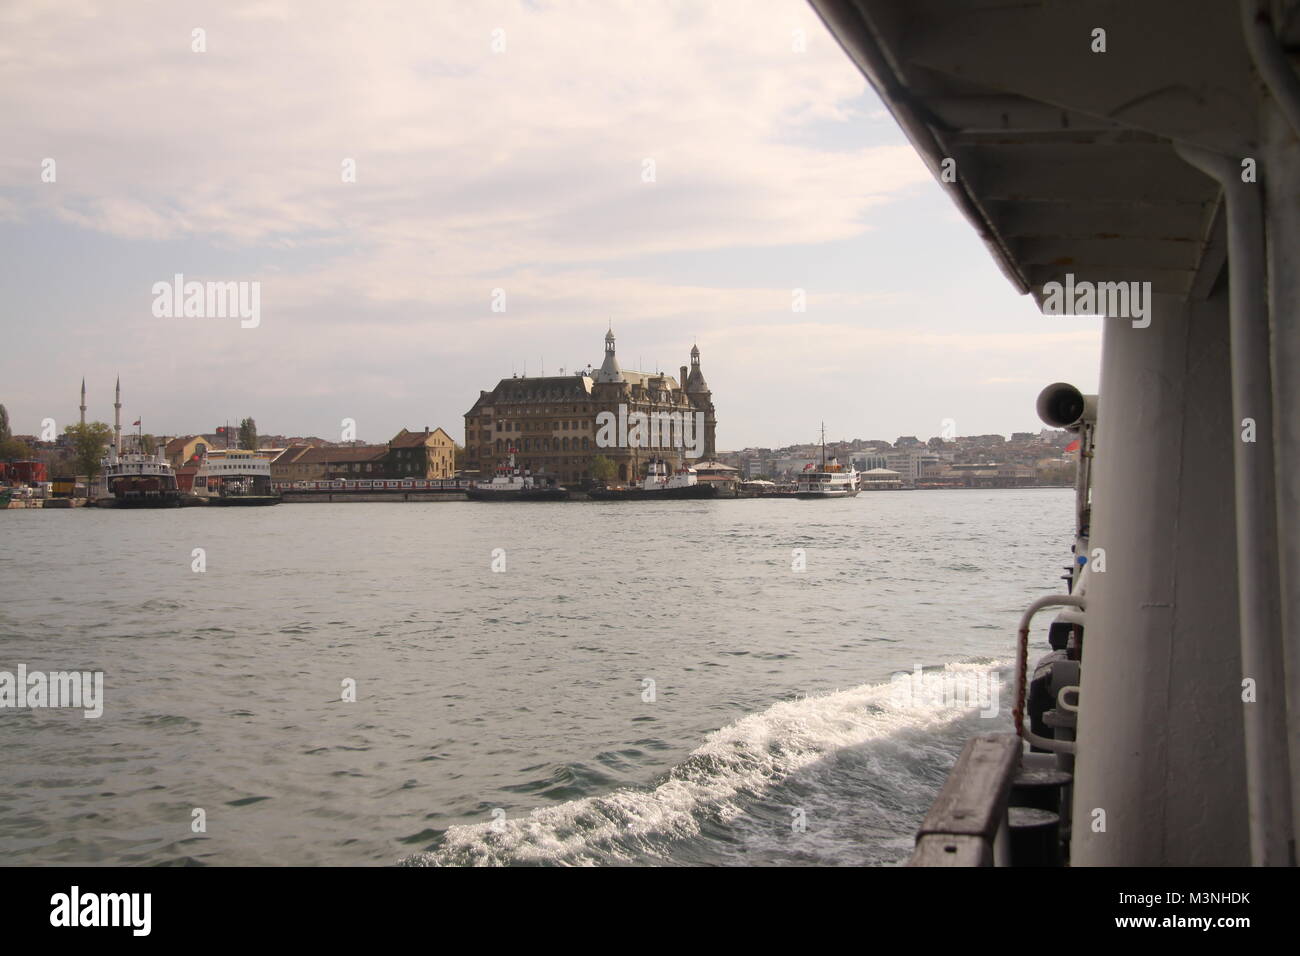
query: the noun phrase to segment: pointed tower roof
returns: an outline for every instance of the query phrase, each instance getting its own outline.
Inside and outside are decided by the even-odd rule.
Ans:
[[[615,337],[611,327],[605,337],[605,354],[603,363],[596,375],[595,384],[622,383],[626,381],[618,364],[615,353]]]
[[[690,373],[684,385],[687,392],[697,392],[708,393],[709,389],[700,367],[700,352],[697,344],[692,346],[690,354],[691,362]]]

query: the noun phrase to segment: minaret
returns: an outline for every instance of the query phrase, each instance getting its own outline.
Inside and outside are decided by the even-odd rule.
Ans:
[[[115,454],[121,455],[121,417],[120,413],[121,407],[120,375],[117,380],[114,407],[115,411],[114,418],[114,443],[113,448]]]
[[[86,423],[86,411],[87,407],[86,400],[86,387],[84,377],[81,386],[80,417],[80,423],[83,427]]]

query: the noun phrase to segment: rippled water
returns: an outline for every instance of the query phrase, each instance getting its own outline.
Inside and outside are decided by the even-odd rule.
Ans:
[[[467,503],[284,505],[276,508],[160,511],[8,511],[0,516],[0,670],[104,670],[106,709],[97,721],[70,710],[0,710],[0,852],[5,863],[234,864],[663,863],[886,863],[907,855],[915,828],[968,733],[1006,728],[1006,717],[986,720],[961,705],[907,705],[887,682],[895,672],[946,665],[959,679],[1010,659],[1016,616],[1031,599],[1056,588],[1070,539],[1072,492],[1040,489],[866,494],[850,500],[508,505]],[[340,700],[343,680],[356,680],[357,702]],[[194,809],[206,812],[206,833],[191,832]],[[206,572],[192,571],[193,549],[205,549]],[[791,570],[795,548],[805,549],[807,571]],[[504,549],[505,572],[492,571],[494,549]]]

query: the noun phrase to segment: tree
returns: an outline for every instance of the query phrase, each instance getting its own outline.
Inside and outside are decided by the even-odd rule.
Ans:
[[[8,414],[4,406],[0,403],[0,460],[26,459],[32,457],[32,449],[25,443],[12,437]]]
[[[139,439],[140,449],[142,453],[152,456],[157,452],[157,442],[155,437],[150,434],[143,434]]]
[[[462,470],[464,466],[465,456],[465,448],[460,444],[454,442],[453,465],[455,471],[458,472]]]
[[[28,459],[33,456],[33,451],[27,444],[15,438],[11,437],[0,439],[0,460],[15,460]]]
[[[616,466],[613,460],[603,455],[597,455],[592,458],[590,468],[590,473],[594,479],[602,481],[608,481],[616,474]]]
[[[251,417],[247,417],[240,422],[238,436],[238,447],[243,449],[255,451],[258,446],[258,438],[255,421]]]
[[[70,460],[78,475],[84,474],[92,482],[100,472],[102,459],[113,433],[109,425],[102,422],[70,425],[65,428],[71,450]]]

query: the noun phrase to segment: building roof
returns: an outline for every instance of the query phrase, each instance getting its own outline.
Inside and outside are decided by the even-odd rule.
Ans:
[[[593,380],[581,374],[574,375],[531,377],[517,376],[501,379],[493,390],[482,392],[467,416],[475,414],[481,407],[507,403],[523,403],[537,401],[586,401],[590,399]]]
[[[625,380],[632,385],[638,385],[648,388],[654,387],[664,389],[675,390],[679,388],[678,382],[674,376],[658,372],[654,373],[623,369],[622,374]]]
[[[306,446],[306,451],[299,457],[291,460],[295,463],[332,465],[373,461],[384,457],[388,451],[388,445],[360,445],[343,447],[316,447]]]
[[[388,443],[391,448],[410,448],[426,446],[431,439],[440,434],[446,441],[451,442],[451,437],[439,426],[431,432],[427,430],[416,432],[411,432],[404,428]]]
[[[306,452],[315,446],[304,444],[299,445],[292,445],[285,449],[271,461],[274,464],[290,464],[295,462],[302,458]]]

